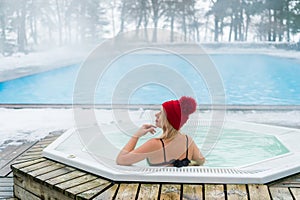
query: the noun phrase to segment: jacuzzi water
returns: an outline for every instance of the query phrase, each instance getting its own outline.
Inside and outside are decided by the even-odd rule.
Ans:
[[[223,127],[217,138],[211,136],[213,130],[218,130],[213,128],[209,118],[203,118],[201,113],[196,112],[190,116],[188,121],[181,129],[181,134],[186,134],[191,136],[203,154],[206,158],[205,166],[212,167],[235,167],[242,166],[268,159],[288,153],[289,151],[278,139],[277,137],[262,130],[257,131],[243,128],[228,127]],[[91,136],[90,131],[84,132],[79,131],[79,138],[75,134],[58,146],[57,150],[62,151],[66,151],[70,154],[74,154],[74,147],[85,151],[86,147],[95,155],[107,157],[106,159],[111,159],[114,161],[119,151],[124,147],[131,137],[142,124],[154,124],[155,119],[154,115],[158,110],[129,110],[128,112],[133,124],[128,126],[125,120],[116,120],[114,113],[110,110],[102,110],[96,117],[105,118],[104,122],[99,121],[98,125],[100,132],[96,132]],[[155,135],[147,134],[139,139],[137,146],[142,144],[151,138],[159,138],[162,132],[161,128],[157,128]],[[215,138],[215,144],[212,149],[203,149],[208,138]],[[117,110],[117,114],[122,115],[128,111],[125,110]],[[105,148],[99,144],[104,139],[106,140],[105,145],[109,145]],[[148,166],[147,162],[141,162],[141,166]],[[91,124],[87,127],[95,125]],[[86,139],[87,134],[90,134]]]
[[[214,54],[210,56],[224,83],[226,104],[263,105],[300,105],[300,61],[296,59],[291,59],[266,55],[226,54]],[[74,65],[50,71],[0,83],[0,104],[71,104],[73,99],[73,93],[77,75],[80,69],[80,65]],[[211,100],[209,92],[202,77],[195,73],[189,63],[182,59],[173,55],[157,54],[137,54],[135,55],[128,55],[121,57],[111,65],[99,82],[95,95],[95,103],[104,104],[111,103],[112,91],[123,76],[135,67],[147,63],[157,63],[168,66],[177,71],[189,82],[200,104],[210,104]],[[137,89],[131,96],[129,103],[136,104],[159,104],[164,101],[175,97],[167,88],[154,84],[149,84]],[[116,103],[127,103],[120,96]],[[74,94],[81,95],[82,102],[85,102],[85,94]],[[202,55],[186,55],[187,58]],[[160,74],[158,70],[157,76],[168,76],[165,74]],[[135,77],[139,79],[144,77]]]
[[[280,142],[274,135],[266,135],[262,133],[256,133],[254,132],[236,129],[223,129],[220,137],[212,150],[206,157],[206,161],[205,166],[210,167],[236,167],[246,165],[282,155],[290,151],[283,145]],[[120,149],[130,140],[129,135],[123,133],[115,127],[109,126],[111,127],[106,126],[103,134],[113,147]],[[206,127],[199,127],[195,134],[191,135],[198,146],[201,150],[202,144],[206,136],[208,128]],[[74,147],[78,147],[82,145],[80,141],[74,138],[68,140],[57,148],[57,150],[63,150],[67,147],[73,146]],[[107,159],[111,159],[114,160],[117,155],[111,156],[110,152],[106,152],[99,149],[99,151],[93,151],[94,155],[104,156],[109,155]],[[159,133],[154,136],[141,137],[137,145],[138,146],[144,143],[150,138],[159,136]],[[147,166],[146,162],[142,162],[138,165]],[[101,140],[101,138],[95,137],[95,140]]]

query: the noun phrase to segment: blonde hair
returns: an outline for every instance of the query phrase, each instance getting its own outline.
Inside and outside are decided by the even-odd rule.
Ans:
[[[167,119],[166,115],[164,110],[163,109],[161,113],[162,127],[163,132],[162,135],[160,137],[161,139],[165,139],[169,140],[174,138],[179,132],[179,131],[174,128],[169,122]]]

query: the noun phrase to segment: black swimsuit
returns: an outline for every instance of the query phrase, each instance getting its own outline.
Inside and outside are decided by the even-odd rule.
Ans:
[[[166,157],[165,146],[163,141],[161,138],[160,140],[162,144],[164,157],[164,162],[158,163],[154,163],[154,164],[150,162],[148,158],[147,159],[148,164],[151,166],[160,166],[169,165],[171,164],[176,167],[188,166],[190,162],[190,160],[188,158],[188,138],[186,134],[186,156],[185,158],[181,160],[177,159],[173,159],[169,161],[166,161]]]

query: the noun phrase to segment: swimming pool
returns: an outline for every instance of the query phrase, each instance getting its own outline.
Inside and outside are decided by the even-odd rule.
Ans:
[[[210,57],[214,63],[223,81],[226,105],[300,105],[300,61],[296,59],[291,59],[260,54],[211,54]],[[73,95],[79,95],[82,103],[86,103],[85,94],[75,94],[73,93],[77,75],[80,69],[80,65],[74,65],[50,71],[0,83],[0,104],[73,104]],[[211,98],[205,82],[202,77],[195,73],[189,64],[184,60],[173,55],[165,54],[131,54],[121,57],[112,64],[103,76],[95,92],[95,104],[110,104],[113,90],[123,76],[135,67],[148,63],[158,63],[162,65],[168,66],[175,70],[185,78],[195,93],[199,104],[211,104]],[[115,103],[126,104],[159,104],[164,101],[174,98],[174,94],[166,88],[160,85],[154,83],[144,85],[131,94],[129,102],[120,95]],[[204,55],[184,55],[188,58],[197,56],[200,57]],[[167,74],[162,74],[157,70],[157,76],[167,76]]]

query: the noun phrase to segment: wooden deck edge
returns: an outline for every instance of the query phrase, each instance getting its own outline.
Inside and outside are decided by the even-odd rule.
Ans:
[[[41,199],[67,199],[65,200],[74,199],[79,199],[83,200],[90,199],[91,196],[94,197],[99,195],[114,185],[116,185],[112,182],[107,182],[101,185],[95,185],[85,189],[80,193],[76,193],[76,188],[80,188],[80,184],[76,185],[73,187],[63,189],[58,186],[64,184],[67,186],[72,180],[78,179],[78,177],[73,177],[75,178],[68,180],[60,182],[62,183],[52,185],[51,182],[43,181],[20,170],[13,168],[14,178],[14,185],[24,190],[26,192],[21,193],[14,189],[14,193],[16,197],[21,199],[24,198],[24,195],[33,195]],[[82,182],[82,185],[90,183],[96,180],[96,176],[95,179],[87,180],[86,182]],[[88,195],[88,198],[84,197]],[[84,176],[89,176],[88,174]],[[84,194],[87,192],[89,194]]]

